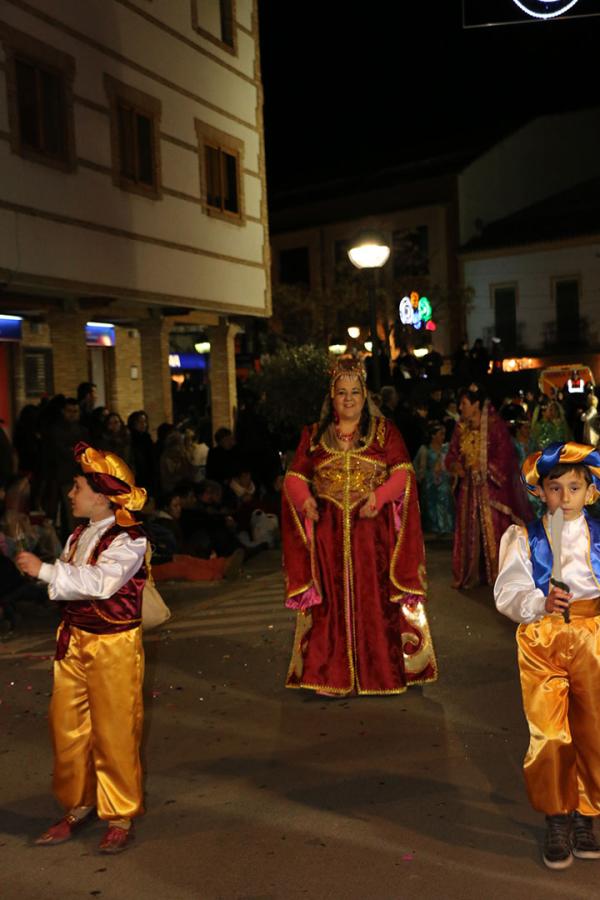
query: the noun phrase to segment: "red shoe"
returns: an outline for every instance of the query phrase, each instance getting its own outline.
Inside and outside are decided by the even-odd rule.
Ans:
[[[129,829],[125,829],[118,826],[110,825],[109,826],[99,846],[99,852],[107,854],[114,854],[122,852],[127,848],[134,838],[132,825]]]
[[[37,839],[33,842],[39,846],[60,844],[71,839],[75,830],[87,821],[87,816],[82,819],[78,819],[69,814],[65,816],[58,822],[53,825]]]

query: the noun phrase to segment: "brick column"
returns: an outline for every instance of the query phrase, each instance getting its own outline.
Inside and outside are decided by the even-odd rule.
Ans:
[[[219,326],[211,326],[207,328],[211,346],[210,357],[210,378],[211,400],[212,428],[213,433],[222,426],[233,429],[237,398],[235,367],[235,335],[237,331],[237,326],[229,324],[226,318],[220,317]]]
[[[87,317],[84,313],[77,309],[67,311],[59,310],[49,311],[47,319],[50,330],[50,338],[52,347],[54,388],[55,393],[72,397],[76,396],[78,384],[89,380],[87,350],[85,336],[85,325]]]
[[[142,358],[140,332],[134,329],[115,326],[115,346],[113,350],[109,351],[111,355],[111,372],[109,382],[109,396],[107,400],[109,409],[118,412],[125,421],[131,412],[143,408],[144,398],[142,372]]]
[[[173,422],[171,386],[169,363],[169,337],[170,325],[169,321],[160,317],[153,317],[146,320],[139,321],[138,328],[141,338],[141,352],[143,399],[143,407],[148,415],[152,432],[163,422]]]

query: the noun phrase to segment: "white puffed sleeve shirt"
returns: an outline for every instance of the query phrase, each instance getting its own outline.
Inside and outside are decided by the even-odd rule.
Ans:
[[[146,550],[147,542],[145,537],[131,538],[125,531],[117,535],[109,546],[99,556],[96,564],[91,565],[87,564],[93,550],[103,535],[115,522],[115,517],[112,515],[101,520],[89,523],[80,535],[72,561],[67,563],[70,553],[72,537],[70,537],[59,560],[52,564],[42,563],[38,578],[48,584],[48,592],[50,599],[58,601],[78,601],[90,599],[106,599],[115,594],[139,569],[143,561]]]
[[[499,573],[494,586],[494,597],[497,609],[516,623],[527,623],[535,621],[546,615],[544,594],[534,583],[527,530],[521,526],[511,525],[502,536],[499,555]],[[583,514],[573,520],[564,522],[561,551],[562,581],[568,584],[574,600],[594,598],[600,596],[600,587],[591,570],[589,558],[589,530]]]

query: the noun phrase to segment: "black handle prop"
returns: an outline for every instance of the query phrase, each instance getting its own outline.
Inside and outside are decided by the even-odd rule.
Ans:
[[[568,593],[570,592],[570,588],[568,584],[557,580],[551,577],[550,583],[560,589]],[[568,608],[562,612],[565,623],[568,624],[570,623],[570,612]]]

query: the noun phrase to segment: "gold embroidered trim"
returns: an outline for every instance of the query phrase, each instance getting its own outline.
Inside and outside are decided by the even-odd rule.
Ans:
[[[289,469],[286,473],[286,477],[291,476],[298,478],[309,484],[313,483],[310,479],[297,471]]]
[[[294,505],[289,496],[284,479],[283,488],[283,492],[290,509],[291,514],[296,527],[301,537],[305,547],[309,547],[307,536],[298,515]]]
[[[351,449],[339,449],[329,446],[325,441],[326,430],[320,438],[319,444],[324,450],[326,452],[333,456],[346,455],[362,455],[370,446],[373,441],[375,434],[377,419],[371,418],[368,432],[365,438],[365,443],[363,447]]]
[[[111,624],[119,625],[141,623],[142,617],[130,619],[114,619],[106,615],[99,610],[95,602],[91,600],[91,604],[93,608],[95,613],[103,620]]]
[[[404,462],[396,464],[389,468],[389,473],[391,474],[399,470],[406,470],[414,474],[414,468],[411,462]]]

